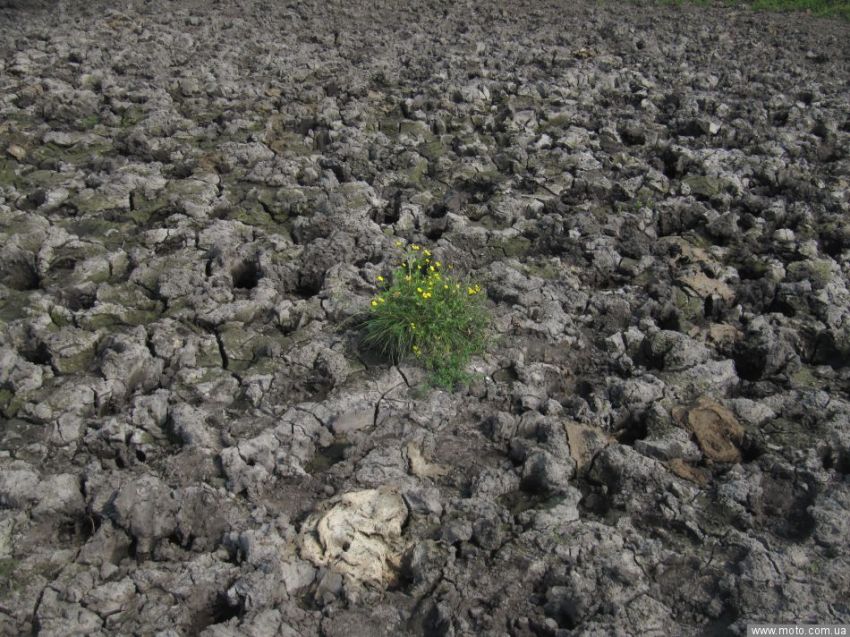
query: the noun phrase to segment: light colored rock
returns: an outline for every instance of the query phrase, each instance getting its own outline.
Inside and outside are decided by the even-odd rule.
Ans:
[[[6,151],[8,155],[19,161],[23,161],[27,155],[26,149],[16,144],[12,144],[7,147]]]
[[[21,507],[33,502],[38,499],[38,492],[39,476],[30,464],[20,461],[15,461],[9,466],[4,466],[0,474],[0,505],[7,507]]]
[[[352,408],[336,416],[330,423],[330,427],[334,435],[345,435],[373,426],[375,415],[375,408],[374,404],[367,403],[359,406],[352,406]]]
[[[0,348],[0,387],[4,386],[8,387],[13,391],[23,393],[37,389],[42,386],[44,374],[41,366],[29,362],[20,357],[13,350],[6,348]]]
[[[700,271],[680,277],[679,281],[695,293],[698,297],[705,298],[715,294],[726,302],[731,303],[735,297],[735,292],[727,283],[719,279],[710,278],[704,273]]]
[[[40,483],[38,488],[39,499],[33,510],[33,515],[42,518],[55,515],[75,515],[84,513],[85,505],[77,476],[70,474],[57,474],[47,478]]]
[[[405,450],[407,456],[410,473],[418,477],[429,478],[435,478],[448,474],[448,468],[438,464],[429,462],[426,460],[418,446],[414,442],[409,442],[406,447]]]
[[[45,334],[44,343],[50,355],[53,366],[61,373],[71,373],[85,371],[95,355],[95,348],[99,339],[99,333],[69,327],[63,327],[56,331]]]
[[[833,492],[821,494],[816,501],[808,510],[815,522],[814,537],[818,544],[838,551],[847,546],[850,541],[850,516],[846,515],[850,505],[850,490],[845,487],[838,486]]]
[[[735,463],[740,462],[741,456],[739,448],[743,440],[744,430],[731,411],[710,398],[703,396],[691,407],[687,409],[681,408],[674,410],[674,416],[681,424],[692,432],[704,454],[713,461],[720,462]]]
[[[304,523],[301,540],[302,556],[319,566],[325,566],[359,582],[376,587],[382,587],[394,581],[404,547],[402,528],[408,516],[407,509],[401,496],[389,487],[347,493],[332,500],[328,510],[311,515]]]
[[[552,491],[557,492],[569,488],[569,481],[575,475],[576,463],[572,458],[564,458],[542,450],[536,450],[529,454],[522,468],[522,480],[524,488],[534,491]]]
[[[596,453],[614,440],[600,429],[571,421],[564,424],[571,457],[576,464],[576,468],[579,472],[587,465]]]
[[[117,525],[123,528],[137,539],[138,550],[142,555],[150,550],[154,542],[173,533],[177,526],[176,515],[178,505],[173,499],[171,489],[158,478],[152,475],[143,475],[135,479],[129,480],[118,489],[101,514],[108,514]]]
[[[136,588],[131,578],[125,578],[117,582],[111,582],[100,585],[87,593],[83,600],[85,607],[103,616],[111,615],[127,609],[136,595]]]

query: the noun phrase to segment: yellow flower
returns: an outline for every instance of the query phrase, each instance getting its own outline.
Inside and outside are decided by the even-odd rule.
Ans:
[[[401,247],[403,244],[403,242],[399,240],[395,242],[395,247]]]
[[[424,299],[428,299],[431,298],[432,294],[431,292],[426,292],[422,295]]]
[[[432,272],[436,271],[435,270],[435,268],[432,264],[430,267],[429,265],[429,270]]]
[[[413,244],[409,247],[414,251],[418,251],[420,250],[420,246],[416,244]]]
[[[437,268],[441,267],[441,263],[440,261],[436,261],[435,264]]]
[[[476,294],[476,292],[474,288],[470,287],[468,287],[468,295],[471,295],[469,296]]]
[[[379,275],[376,280],[379,282],[383,282],[385,280],[384,277]]]
[[[371,305],[372,307],[376,307],[378,306],[378,302],[374,300],[371,301]]]
[[[417,287],[416,290],[417,292],[421,294],[423,293],[423,289],[421,287]]]
[[[410,282],[411,281],[411,277],[412,276],[408,275],[404,278],[406,282]]]
[[[411,329],[414,330],[416,329],[416,324],[413,322],[411,322],[410,325]]]
[[[429,250],[425,249],[423,252],[423,253],[426,257],[430,257],[431,256],[431,252]]]

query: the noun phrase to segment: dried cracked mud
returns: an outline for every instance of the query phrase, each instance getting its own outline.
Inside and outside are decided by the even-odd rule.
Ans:
[[[230,2],[149,1],[28,3],[5,0],[0,5],[0,629],[3,635],[305,636],[448,635],[742,635],[747,621],[850,621],[850,25],[728,8],[699,9],[575,2]],[[400,241],[421,243],[485,287],[493,320],[490,347],[473,365],[474,380],[454,394],[428,388],[415,363],[394,365],[362,349],[358,328],[380,275],[390,276]]]

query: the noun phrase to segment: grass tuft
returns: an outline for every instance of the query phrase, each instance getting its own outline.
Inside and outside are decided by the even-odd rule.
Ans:
[[[398,268],[393,272],[389,281],[378,276],[379,293],[371,300],[369,316],[365,324],[365,343],[396,362],[412,359],[418,360],[429,371],[431,384],[451,390],[456,384],[468,381],[470,376],[464,371],[471,356],[484,350],[489,319],[484,305],[485,295],[480,285],[464,281],[451,274],[451,266],[446,266],[426,249],[414,244],[407,247]]]
[[[850,20],[850,0],[722,0],[722,4],[730,6],[740,6],[747,7],[755,11],[773,11],[788,12],[795,11],[804,12],[819,17],[840,17]],[[686,4],[706,7],[715,4],[715,0],[657,0],[661,4],[679,6]]]
[[[751,5],[753,9],[757,10],[774,11],[801,11],[810,12],[812,15],[822,17],[839,16],[844,18],[850,20],[850,1],[846,0],[754,0]]]

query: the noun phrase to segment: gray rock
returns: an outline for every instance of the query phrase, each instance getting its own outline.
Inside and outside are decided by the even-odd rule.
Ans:
[[[527,528],[532,528],[543,533],[550,532],[563,532],[573,522],[580,518],[580,512],[578,506],[583,497],[580,491],[574,487],[568,487],[553,506],[539,510],[532,510],[524,512],[519,516],[519,521]]]
[[[94,360],[95,350],[100,337],[98,333],[69,327],[64,327],[57,331],[46,334],[43,339],[43,345],[50,357],[50,362],[59,373],[66,374],[85,372]]]
[[[401,449],[375,447],[359,462],[355,477],[359,483],[366,486],[375,487],[385,484],[405,485],[414,483],[408,479],[408,463]]]
[[[469,541],[473,535],[473,529],[472,524],[465,520],[451,520],[444,523],[440,532],[440,539],[450,545],[456,543]]]
[[[271,431],[261,435],[241,443],[234,447],[229,447],[222,450],[220,456],[223,469],[228,480],[228,488],[236,494],[244,491],[255,492],[272,477],[275,467],[276,452],[281,444]]]
[[[665,384],[653,375],[647,374],[639,378],[632,379],[625,381],[618,381],[612,385],[609,391],[612,403],[616,406],[624,406],[632,409],[647,405],[662,398],[664,391]]]
[[[98,346],[99,369],[102,375],[108,380],[116,380],[123,384],[129,394],[137,391],[146,392],[150,391],[158,386],[164,363],[152,356],[146,344],[147,335],[143,327],[139,327],[131,333],[126,335],[111,335],[103,339]]]
[[[773,376],[780,373],[789,373],[799,368],[800,360],[794,348],[793,341],[794,337],[788,330],[772,324],[763,317],[758,317],[749,324],[744,338],[741,343],[739,353],[736,359],[736,366],[742,378],[750,380]]]
[[[626,547],[622,536],[614,530],[604,530],[593,524],[585,524],[573,530],[573,549],[563,565],[550,575],[551,582],[546,591],[544,607],[546,614],[561,623],[579,624],[587,620],[595,613],[609,611],[633,598],[635,594],[648,592],[640,564],[634,552]]]
[[[85,504],[77,476],[70,474],[58,474],[47,477],[38,484],[38,501],[33,510],[34,518],[46,519],[52,517],[62,517],[75,518],[82,515],[85,510]]]
[[[21,508],[38,500],[40,478],[32,465],[22,461],[16,461],[7,465],[0,474],[0,502],[3,506]]]
[[[107,564],[112,565],[116,564],[125,556],[129,554],[132,540],[125,532],[115,526],[110,520],[106,518],[95,532],[81,548],[77,560],[80,564],[101,567]]]
[[[630,510],[639,509],[644,505],[650,506],[646,498],[652,501],[651,492],[659,495],[669,491],[674,494],[695,493],[695,489],[678,480],[658,461],[645,456],[628,446],[615,444],[607,447],[599,453],[589,473],[590,477],[606,485],[608,498],[613,502]],[[664,515],[672,515],[673,511],[665,512]]]
[[[138,553],[144,555],[152,549],[154,543],[172,534],[177,528],[177,515],[178,503],[172,498],[172,491],[160,480],[154,476],[147,474],[121,485],[98,513],[109,517],[118,526],[126,530],[136,540]]]
[[[29,362],[21,358],[12,349],[2,348],[0,352],[0,386],[6,387],[16,393],[25,393],[40,388],[44,380],[44,371],[41,366]]]
[[[673,428],[658,435],[654,435],[642,440],[636,440],[634,446],[636,451],[644,455],[662,460],[670,460],[680,458],[689,461],[698,461],[702,456],[699,449],[691,439],[691,435],[682,429]]]
[[[516,424],[515,420],[510,414],[503,412],[499,412],[491,417],[484,423],[484,427],[488,434],[494,441],[503,442],[508,442],[512,439],[516,432]]]
[[[41,599],[36,616],[41,631],[46,635],[76,634],[103,635],[107,634],[103,631],[103,620],[94,612],[85,608],[80,603],[67,603],[61,600],[60,593],[48,587]]]
[[[186,404],[179,404],[171,407],[168,413],[171,429],[176,436],[187,446],[213,449],[217,447],[217,437],[214,431],[207,423],[208,414],[204,411]]]
[[[522,480],[523,488],[533,491],[560,491],[568,488],[570,479],[575,475],[576,463],[572,458],[562,458],[542,450],[530,452],[524,463],[522,470]]]
[[[815,541],[836,553],[841,552],[843,547],[846,547],[850,538],[850,523],[846,515],[847,506],[850,502],[850,496],[846,489],[840,489],[819,495],[811,507],[807,509],[807,513],[813,518],[815,527],[814,532]]]
[[[705,345],[697,342],[682,333],[665,330],[661,330],[652,335],[644,342],[648,355],[653,361],[657,361],[661,368],[668,371],[680,371],[705,362],[710,359],[711,353]]]
[[[126,577],[119,581],[106,583],[92,589],[83,597],[82,601],[85,608],[94,612],[103,617],[126,611],[130,608],[136,594],[136,587],[130,578]]]
[[[440,493],[438,489],[434,488],[412,488],[407,490],[402,494],[406,505],[412,514],[427,515],[433,514],[439,517],[443,511],[443,506],[440,500]]]
[[[470,489],[471,493],[474,497],[495,499],[496,498],[517,491],[520,486],[520,481],[517,475],[512,472],[491,468],[485,468],[474,478]]]

